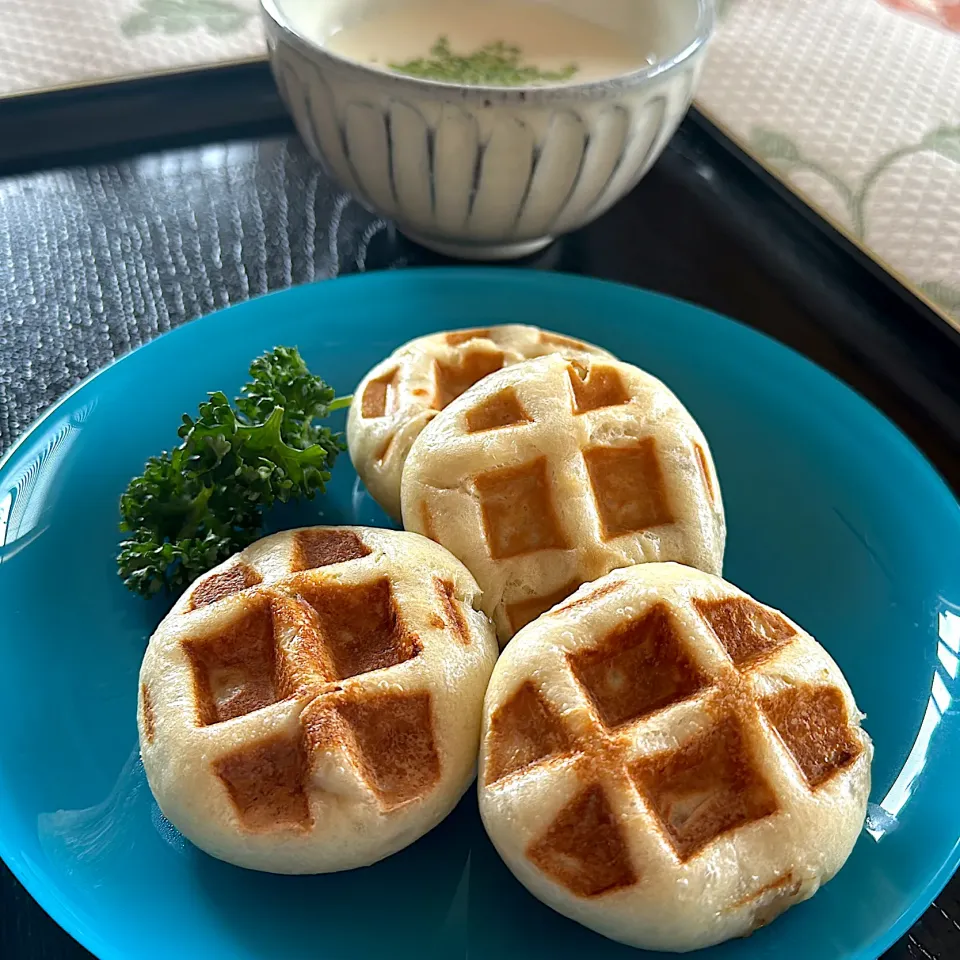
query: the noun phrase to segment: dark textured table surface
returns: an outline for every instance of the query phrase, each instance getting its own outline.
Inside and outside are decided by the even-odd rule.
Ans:
[[[98,165],[0,179],[0,452],[8,447],[42,410],[82,378],[160,333],[223,306],[272,290],[350,272],[439,262],[334,188],[292,139],[210,145]],[[955,488],[960,489],[960,392],[954,386],[960,342],[952,330],[753,175],[696,118],[687,122],[655,169],[632,195],[597,223],[555,245],[525,266],[579,272],[659,289],[737,317],[795,347],[841,376],[885,411],[919,444]],[[90,956],[48,919],[0,864],[0,958],[39,960]],[[887,955],[893,959],[960,957],[960,881],[954,880],[912,932]]]

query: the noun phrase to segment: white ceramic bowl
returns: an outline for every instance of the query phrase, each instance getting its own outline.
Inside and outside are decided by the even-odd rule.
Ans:
[[[668,52],[650,66],[605,81],[533,87],[478,87],[447,84],[390,73],[336,55],[316,40],[371,13],[398,5],[403,0],[261,0],[271,60],[280,91],[308,148],[342,185],[375,211],[394,220],[405,234],[439,252],[471,259],[505,259],[533,253],[555,237],[592,221],[637,184],[659,155],[690,104],[713,21],[713,0],[544,0],[628,37],[633,33],[642,49],[644,32],[655,22],[658,48]]]

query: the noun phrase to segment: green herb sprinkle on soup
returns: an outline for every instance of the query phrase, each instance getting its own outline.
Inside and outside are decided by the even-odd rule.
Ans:
[[[565,82],[575,77],[578,67],[572,62],[557,71],[544,71],[535,66],[523,63],[521,47],[498,41],[487,44],[475,52],[465,55],[453,53],[446,36],[441,36],[431,48],[429,57],[412,59],[403,63],[390,63],[389,67],[394,71],[431,80],[472,85],[488,85],[517,86]]]
[[[584,82],[608,78],[640,68],[653,60],[651,50],[640,50],[612,30],[573,15],[548,2],[525,0],[411,0],[374,12],[333,32],[324,42],[331,51],[375,67],[425,79],[456,84],[511,87]]]

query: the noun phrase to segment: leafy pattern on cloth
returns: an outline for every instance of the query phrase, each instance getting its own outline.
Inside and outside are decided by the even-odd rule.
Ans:
[[[0,0],[0,97],[49,89],[107,82],[163,72],[209,66],[265,55],[258,0]]]
[[[950,28],[947,15],[960,10],[957,0],[731,0],[720,4],[720,19],[697,96],[697,104],[784,183],[916,291],[960,323],[960,32]]]
[[[198,28],[204,28],[212,34],[220,35],[235,32],[243,28],[253,15],[252,11],[230,0],[140,0],[139,9],[128,16],[121,22],[121,32],[127,36],[135,36],[159,31],[169,35],[187,33]]]
[[[899,161],[921,152],[930,150],[960,165],[960,126],[936,128],[919,141],[896,148],[878,158],[856,186],[852,186],[839,175],[828,167],[804,155],[799,146],[789,137],[782,133],[758,127],[753,129],[748,144],[753,155],[782,173],[789,174],[798,170],[805,170],[820,178],[834,189],[846,207],[849,227],[856,239],[868,243],[868,203],[871,189],[888,169]],[[917,286],[926,297],[949,313],[960,315],[960,286],[938,281],[920,281]]]

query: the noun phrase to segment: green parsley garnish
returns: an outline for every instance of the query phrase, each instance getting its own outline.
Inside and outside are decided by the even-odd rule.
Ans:
[[[404,63],[390,63],[389,67],[395,71],[419,78],[470,85],[497,86],[520,86],[563,82],[572,78],[579,69],[573,62],[558,71],[542,71],[535,66],[522,64],[522,52],[519,47],[500,41],[488,44],[466,56],[452,53],[447,36],[440,36],[431,49],[429,58],[417,58]]]
[[[345,447],[340,436],[313,422],[350,403],[351,397],[335,398],[335,392],[322,379],[310,373],[296,348],[278,347],[253,361],[249,370],[251,378],[232,405],[223,392],[211,393],[195,419],[185,414],[179,430],[180,446],[148,460],[143,475],[132,480],[120,500],[121,530],[126,533],[117,561],[125,586],[147,597],[163,589],[179,593],[200,575],[260,537],[264,512],[278,501],[282,503],[323,493],[337,456]]]

